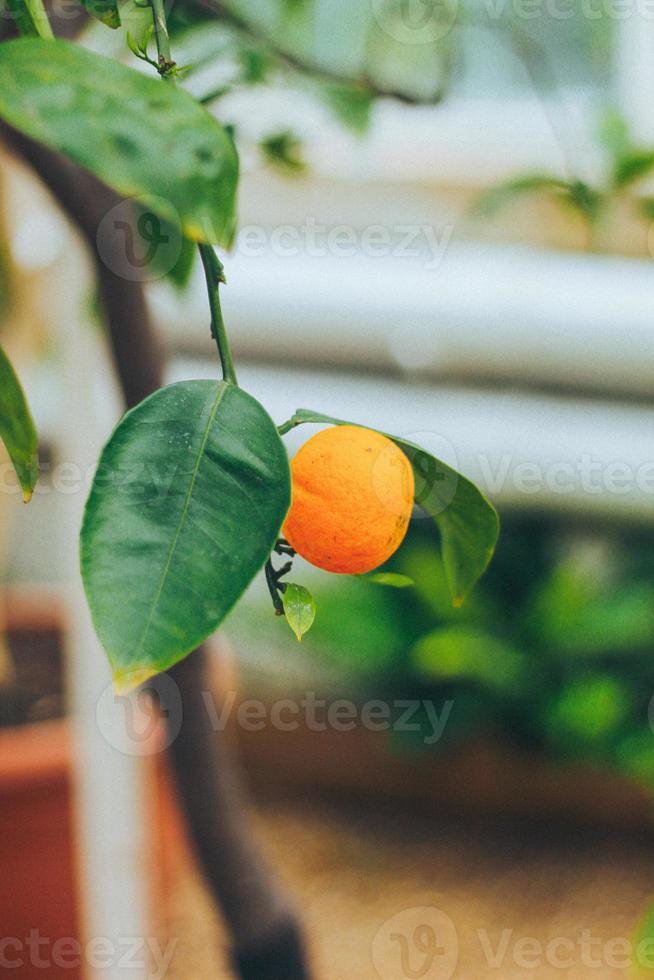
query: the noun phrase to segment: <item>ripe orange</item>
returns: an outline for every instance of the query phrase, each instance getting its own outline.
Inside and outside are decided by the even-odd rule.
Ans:
[[[363,573],[378,567],[396,551],[405,536],[413,507],[414,481],[412,468],[405,454],[387,437],[368,429],[347,425],[322,430],[304,444],[291,462],[292,504],[283,529],[283,534],[294,549],[313,565],[337,573]]]

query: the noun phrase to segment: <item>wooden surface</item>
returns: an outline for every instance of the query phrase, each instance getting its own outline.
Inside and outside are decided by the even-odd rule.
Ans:
[[[620,946],[611,946],[612,940],[630,940],[654,884],[654,851],[643,839],[572,829],[549,830],[526,823],[461,822],[371,803],[343,807],[316,798],[312,801],[265,801],[256,808],[256,823],[267,850],[297,898],[309,937],[316,980],[405,980],[406,975],[388,955],[379,974],[373,962],[373,953],[388,936],[390,919],[396,915],[410,942],[416,923],[412,908],[436,908],[453,922],[459,944],[454,974],[445,953],[422,972],[425,961],[413,950],[412,974],[425,980],[516,980],[532,976],[542,980],[605,980],[629,975],[619,963]],[[192,866],[186,861],[179,865],[170,899],[167,933],[178,941],[168,980],[188,980],[203,976],[223,980],[231,976],[225,965],[223,934]],[[543,944],[542,966],[527,968],[521,959],[535,942]],[[500,963],[490,961],[487,949],[496,954],[504,940],[507,946]],[[582,950],[583,931],[588,929],[589,951]],[[565,969],[556,963],[556,957],[573,959]],[[563,940],[563,945],[545,948],[552,940]]]

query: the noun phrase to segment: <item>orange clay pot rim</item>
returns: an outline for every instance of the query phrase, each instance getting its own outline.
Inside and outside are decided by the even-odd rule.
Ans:
[[[66,720],[38,722],[0,729],[0,798],[34,789],[40,789],[68,779],[70,775],[72,751],[69,724]]]

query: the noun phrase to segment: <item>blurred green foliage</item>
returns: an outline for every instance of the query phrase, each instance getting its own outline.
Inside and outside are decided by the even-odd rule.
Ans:
[[[413,587],[384,589],[369,579],[322,575],[311,582],[319,609],[313,629],[302,645],[316,664],[330,663],[340,675],[342,692],[362,698],[427,699],[441,707],[447,699],[454,703],[441,741],[425,749],[422,730],[393,737],[417,749],[434,752],[456,741],[491,736],[555,760],[583,760],[652,783],[654,779],[654,735],[649,722],[649,704],[654,692],[654,591],[651,586],[651,555],[654,548],[654,533],[642,529],[606,531],[574,529],[557,519],[506,517],[493,564],[461,609],[453,609],[438,554],[438,537],[424,520],[414,520],[406,541],[383,571],[410,577]]]
[[[573,174],[564,178],[553,174],[529,173],[516,176],[485,193],[474,205],[473,214],[481,219],[488,218],[522,198],[538,195],[549,197],[580,218],[586,227],[589,246],[595,248],[599,245],[602,226],[611,210],[623,198],[633,197],[631,204],[640,220],[649,224],[654,217],[654,198],[639,192],[639,185],[654,174],[654,149],[636,144],[624,119],[614,111],[605,112],[598,128],[597,141],[603,161],[603,173],[594,183]]]

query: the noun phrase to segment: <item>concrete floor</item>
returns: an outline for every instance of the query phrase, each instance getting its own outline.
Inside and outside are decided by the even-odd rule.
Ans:
[[[571,828],[494,824],[405,812],[375,803],[353,806],[315,800],[311,802],[261,801],[255,812],[255,821],[268,855],[297,897],[309,941],[316,980],[477,980],[531,978],[538,980],[601,980],[632,977],[628,967],[629,946],[648,899],[654,896],[654,841]],[[179,869],[171,900],[167,933],[178,940],[168,980],[227,980],[223,933],[194,869],[187,864]],[[640,956],[654,968],[654,945],[640,948]]]

